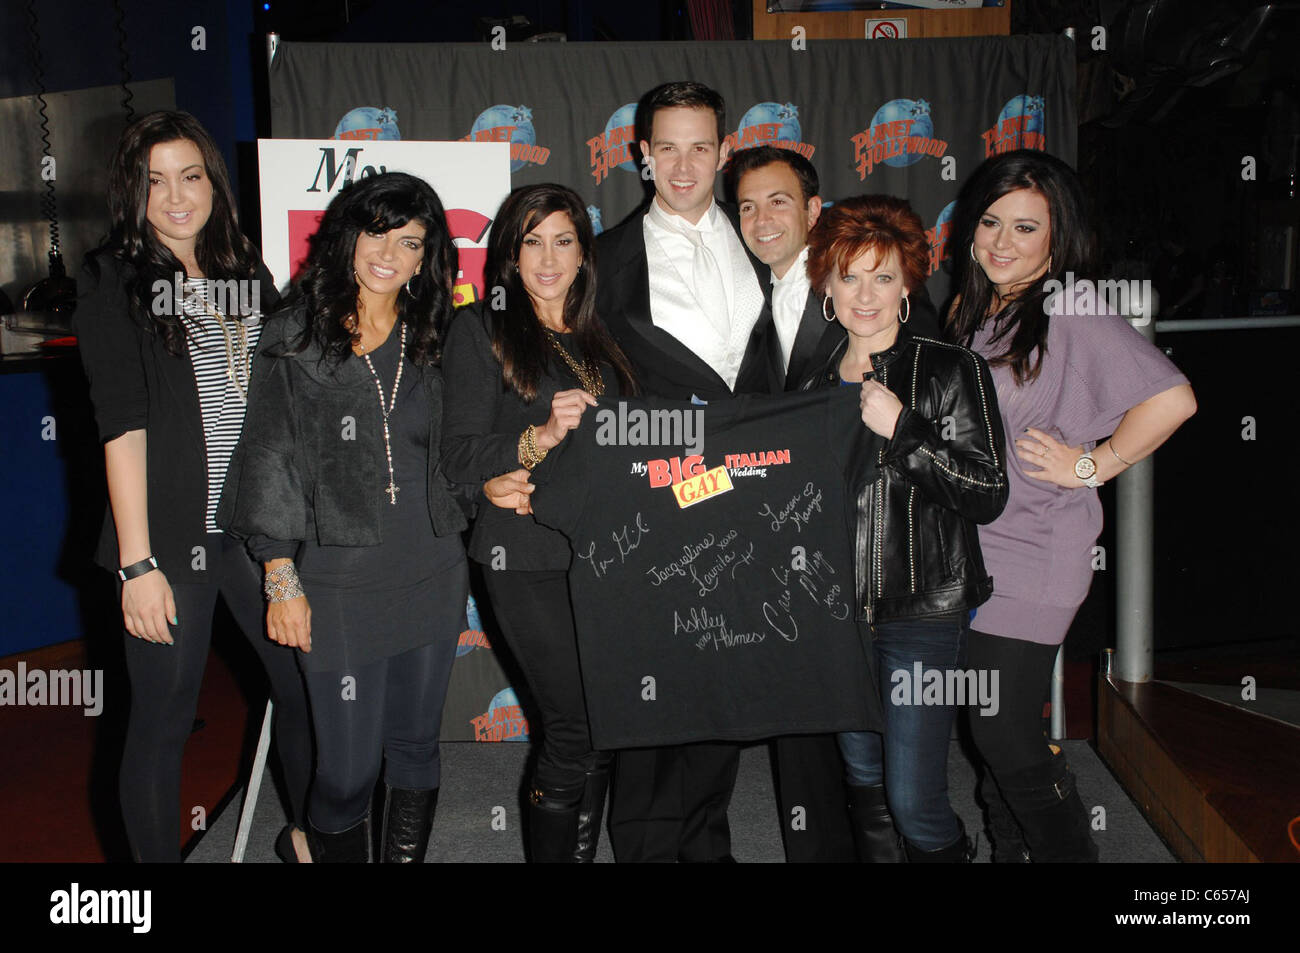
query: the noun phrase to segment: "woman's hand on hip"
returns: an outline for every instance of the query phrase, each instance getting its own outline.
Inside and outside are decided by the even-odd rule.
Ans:
[[[875,433],[887,439],[892,439],[903,407],[897,397],[885,386],[874,380],[868,380],[863,383],[860,403],[862,420],[867,427]]]
[[[1044,431],[1031,427],[1015,440],[1017,454],[1024,463],[1038,469],[1023,468],[1026,475],[1033,479],[1053,483],[1068,489],[1076,489],[1086,485],[1075,473],[1075,464],[1084,451],[1082,446],[1072,447],[1056,440]]]
[[[311,648],[311,612],[307,597],[303,595],[290,599],[269,604],[267,615],[267,630],[269,638],[280,644],[310,652]]]
[[[122,588],[122,609],[125,628],[130,635],[153,643],[174,644],[174,639],[168,626],[178,624],[175,602],[172,590],[161,570],[154,570],[123,582]]]
[[[522,468],[493,478],[484,484],[484,492],[489,501],[499,508],[512,509],[519,515],[527,515],[532,513],[530,496],[536,487],[529,482],[530,471]]]
[[[570,430],[576,429],[586,408],[596,404],[596,398],[583,389],[571,389],[556,393],[551,402],[551,414],[546,424],[537,430],[537,443],[540,450],[548,450],[559,444]]]

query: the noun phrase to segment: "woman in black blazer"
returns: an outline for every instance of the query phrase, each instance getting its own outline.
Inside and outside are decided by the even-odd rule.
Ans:
[[[311,243],[310,254],[283,312],[270,321],[255,358],[248,420],[226,484],[217,522],[249,541],[250,552],[265,564],[269,635],[297,649],[310,695],[317,742],[317,766],[308,808],[313,859],[319,862],[366,862],[369,855],[369,809],[382,760],[386,790],[381,840],[384,862],[423,862],[440,781],[438,730],[468,594],[468,568],[459,532],[467,526],[465,513],[440,473],[442,382],[437,365],[439,333],[451,311],[456,256],[441,203],[428,183],[404,173],[385,173],[350,184],[331,202]]]
[[[449,477],[470,482],[489,480],[484,490],[496,507],[484,507],[475,524],[469,554],[482,568],[492,608],[541,712],[542,742],[530,788],[530,859],[535,862],[592,862],[596,850],[608,781],[607,759],[592,751],[566,575],[572,556],[569,541],[559,532],[537,524],[530,513],[528,471],[573,429],[597,396],[634,392],[630,366],[597,317],[593,230],[581,198],[566,187],[547,184],[517,189],[504,202],[492,226],[486,285],[505,291],[501,309],[478,303],[463,310],[449,332],[444,361],[447,377],[443,451]]]
[[[229,456],[242,424],[249,381],[249,361],[260,330],[261,313],[277,300],[273,279],[237,225],[225,164],[206,130],[187,113],[155,112],[135,121],[124,131],[109,171],[111,227],[107,243],[87,256],[76,318],[80,349],[104,451],[110,503],[96,561],[118,575],[132,698],[119,784],[124,821],[135,860],[179,861],[181,759],[193,722],[209,645],[216,598],[220,594],[265,666],[276,711],[276,746],[288,788],[290,821],[275,845],[284,860],[306,855],[303,818],[311,761],[305,694],[291,652],[263,638],[259,570],[237,542],[221,533],[213,519]]]

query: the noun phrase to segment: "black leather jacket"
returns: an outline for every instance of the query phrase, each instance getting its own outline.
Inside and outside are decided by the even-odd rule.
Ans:
[[[1002,512],[1008,497],[1003,427],[991,376],[984,360],[966,348],[914,335],[902,324],[895,345],[871,357],[875,377],[904,403],[893,438],[887,440],[862,427],[862,438],[852,452],[848,517],[855,530],[855,562],[860,620],[873,624],[975,608],[990,597],[994,583],[985,570],[975,523],[989,523]],[[819,368],[804,378],[801,390],[840,384],[839,365],[847,346],[847,338]]]

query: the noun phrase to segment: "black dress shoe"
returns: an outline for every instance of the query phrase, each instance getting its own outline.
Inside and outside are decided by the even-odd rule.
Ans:
[[[293,832],[298,829],[290,823],[284,827],[276,839],[274,846],[274,851],[281,861],[285,863],[300,863],[292,838]]]

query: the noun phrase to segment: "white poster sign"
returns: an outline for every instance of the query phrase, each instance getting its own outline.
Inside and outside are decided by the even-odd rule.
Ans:
[[[264,139],[258,141],[259,153],[263,258],[282,290],[297,272],[308,251],[308,239],[318,225],[322,213],[341,188],[355,179],[388,171],[402,171],[424,178],[437,192],[447,214],[448,225],[459,252],[460,271],[456,282],[456,304],[465,304],[483,297],[483,276],[489,225],[510,189],[510,143],[492,142],[312,140]]]

